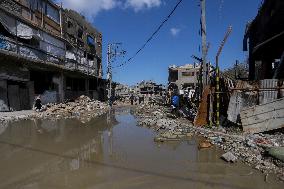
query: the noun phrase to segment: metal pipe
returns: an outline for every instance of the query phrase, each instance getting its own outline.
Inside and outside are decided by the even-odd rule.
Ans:
[[[220,125],[220,78],[219,61],[219,57],[224,46],[228,38],[232,31],[232,26],[229,26],[229,27],[225,36],[218,50],[216,57],[216,126],[219,127]]]

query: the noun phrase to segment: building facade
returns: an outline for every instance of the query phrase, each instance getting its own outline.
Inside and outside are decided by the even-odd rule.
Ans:
[[[284,39],[284,0],[264,0],[262,5],[259,10],[257,15],[254,20],[248,23],[246,29],[244,37],[243,51],[249,51],[249,80],[258,80],[275,78],[276,79],[284,79],[284,45],[283,47]]]
[[[161,95],[165,94],[166,89],[164,88],[166,87],[161,84],[157,84],[156,82],[149,80],[151,81],[143,81],[139,83],[135,86],[134,85],[133,90],[134,94],[141,95]]]
[[[195,65],[187,64],[183,66],[177,66],[173,65],[168,68],[169,76],[168,75],[168,80],[169,86],[174,86],[178,89],[180,90],[188,88],[194,88],[197,86],[198,82],[198,76],[200,72],[200,67],[199,65]]]
[[[93,27],[80,15],[74,11],[64,9],[50,0],[2,0],[0,3],[0,101],[0,111],[31,109],[35,96],[40,95],[43,103],[53,103],[75,98],[81,95],[86,95],[96,99],[104,99],[105,82],[102,78],[102,34]]]

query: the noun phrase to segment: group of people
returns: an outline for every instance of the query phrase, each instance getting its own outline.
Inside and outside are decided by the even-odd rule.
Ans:
[[[187,91],[181,94],[178,90],[174,90],[174,91],[169,92],[168,97],[168,101],[170,101],[171,109],[172,113],[178,116],[181,115],[179,114],[182,112],[183,113],[192,111],[194,103],[194,91]],[[180,109],[182,111],[180,112]]]
[[[131,106],[132,104],[133,106],[135,102],[136,105],[138,100],[138,104],[144,103],[145,101],[145,97],[143,95],[139,96],[134,96],[132,93],[129,99],[130,99]]]

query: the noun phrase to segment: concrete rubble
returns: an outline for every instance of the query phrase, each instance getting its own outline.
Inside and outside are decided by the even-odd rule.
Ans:
[[[228,162],[232,162],[233,163],[237,161],[237,157],[232,154],[234,153],[228,152],[224,154],[220,157],[223,159]]]
[[[95,100],[93,100],[86,96],[82,95],[77,99],[73,102],[69,102],[56,104],[47,104],[45,109],[41,112],[30,111],[27,114],[23,113],[18,115],[16,114],[12,116],[6,116],[0,117],[0,124],[3,123],[13,121],[32,119],[61,119],[74,118],[79,119],[82,123],[87,122],[91,120],[93,118],[99,116],[103,114],[108,110],[109,110],[109,106],[105,103]]]
[[[265,174],[276,174],[280,180],[284,180],[284,163],[280,160],[268,154],[268,150],[273,147],[284,147],[284,136],[283,132],[252,134],[244,134],[239,130],[234,128],[200,127],[196,127],[189,121],[183,118],[172,119],[166,107],[160,106],[152,106],[144,105],[137,108],[135,114],[139,119],[138,123],[140,126],[149,127],[158,133],[154,140],[157,142],[176,141],[186,140],[188,137],[192,137],[194,135],[204,137],[209,142],[221,148],[226,154],[223,158],[230,162],[234,162],[238,159],[251,166],[259,170]]]

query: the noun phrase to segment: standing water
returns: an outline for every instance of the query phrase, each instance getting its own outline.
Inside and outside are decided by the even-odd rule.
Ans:
[[[84,124],[76,120],[71,119],[54,121],[48,120],[21,121],[12,123],[6,126],[0,126],[0,188],[42,189],[51,188],[62,188],[79,189],[92,188],[96,189],[153,188],[165,189],[170,188],[196,188],[200,189],[207,188],[283,188],[282,183],[276,181],[271,175],[265,183],[264,175],[241,163],[229,164],[219,159],[221,151],[217,148],[198,150],[198,138],[192,138],[186,141],[165,143],[159,144],[154,142],[155,133],[147,128],[138,127],[134,116],[128,108],[119,108],[107,114]]]

